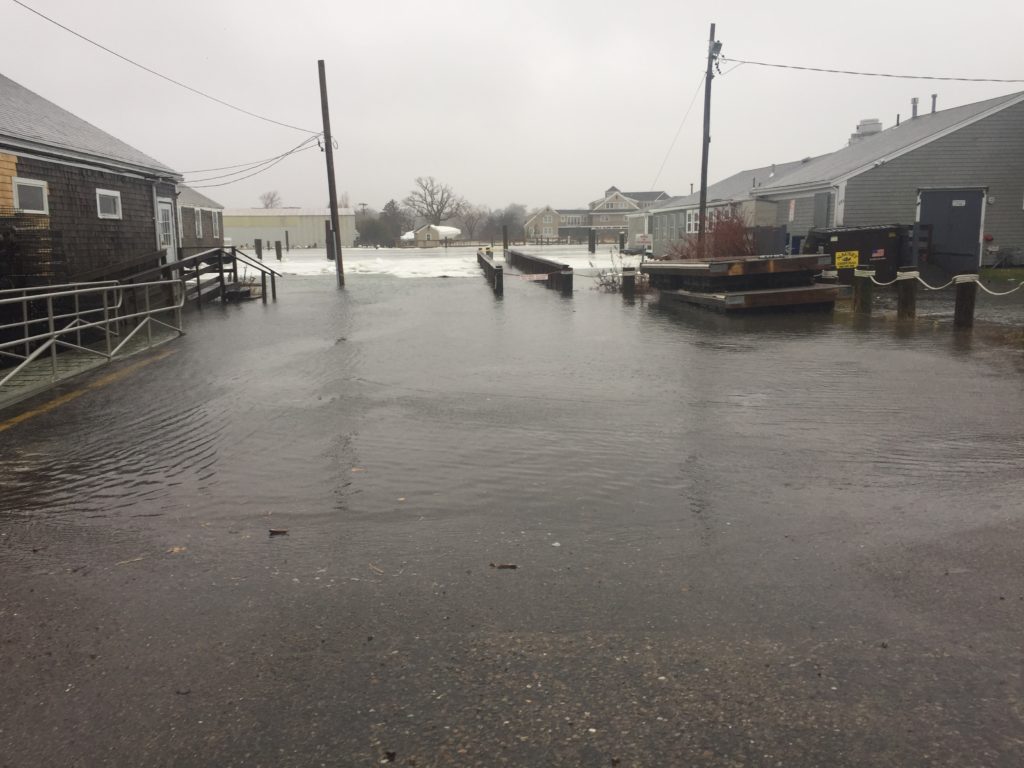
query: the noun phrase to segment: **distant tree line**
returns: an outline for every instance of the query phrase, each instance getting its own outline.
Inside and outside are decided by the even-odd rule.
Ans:
[[[379,210],[361,204],[361,210],[356,212],[356,226],[359,245],[391,247],[398,243],[402,234],[425,224],[445,224],[460,228],[463,240],[500,242],[503,226],[508,226],[510,239],[519,240],[524,239],[524,227],[527,216],[527,206],[513,203],[497,210],[469,203],[448,185],[440,182],[433,177],[419,177],[414,180],[413,188],[401,202],[392,198]]]

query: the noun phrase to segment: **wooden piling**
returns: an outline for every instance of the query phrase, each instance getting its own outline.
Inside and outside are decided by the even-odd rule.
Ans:
[[[636,281],[636,271],[634,267],[623,267],[621,285],[622,293],[625,298],[633,298],[635,295]]]
[[[596,233],[594,229],[590,229],[588,235],[588,251],[592,254],[596,253]]]
[[[494,268],[494,279],[493,290],[497,296],[503,296],[503,267],[497,264]]]
[[[916,300],[918,271],[913,267],[899,267],[896,285],[898,305],[897,310],[897,319],[902,320],[914,319],[916,315]]]
[[[217,257],[220,292],[220,299],[222,304],[226,302],[226,282],[224,266],[224,253],[222,249],[218,253]]]
[[[959,275],[954,278],[956,288],[954,318],[954,328],[964,329],[973,327],[977,290],[978,274]]]
[[[277,261],[282,261],[282,244],[279,240],[274,243],[275,252]]]
[[[254,246],[256,257],[261,261],[263,257],[262,239],[258,238],[254,240]]]
[[[872,279],[875,273],[873,269],[864,269],[858,268],[854,270],[853,295],[853,313],[859,315],[870,316],[872,309]]]
[[[569,267],[564,267],[560,273],[560,288],[563,295],[571,296],[573,292],[573,270]]]
[[[508,225],[502,225],[503,254],[507,254],[509,248]]]

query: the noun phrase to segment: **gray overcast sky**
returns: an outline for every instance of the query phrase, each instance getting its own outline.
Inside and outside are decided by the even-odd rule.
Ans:
[[[434,175],[474,203],[497,207],[510,203],[581,207],[611,185],[628,190],[650,189],[704,69],[709,22],[716,22],[725,57],[835,68],[972,77],[1024,78],[1020,41],[1024,4],[1004,1],[890,0],[701,3],[661,0],[634,3],[564,0],[444,0],[422,1],[180,0],[166,5],[128,0],[24,0],[41,12],[153,69],[252,111],[318,131],[321,125],[316,59],[326,60],[339,190],[376,208],[408,194],[415,176]],[[303,140],[303,134],[246,117],[173,86],[102,52],[7,0],[0,0],[2,73],[182,172],[278,155]],[[745,168],[828,152],[842,147],[861,118],[877,117],[889,128],[898,113],[908,117],[912,95],[928,110],[931,93],[939,93],[939,109],[1023,90],[1024,84],[939,83],[797,72],[727,64],[713,86],[711,182]],[[259,193],[276,188],[286,205],[324,206],[327,199],[323,154],[315,150],[298,154],[250,181],[202,191],[229,207],[257,206]],[[702,100],[698,98],[655,188],[682,195],[699,182]]]

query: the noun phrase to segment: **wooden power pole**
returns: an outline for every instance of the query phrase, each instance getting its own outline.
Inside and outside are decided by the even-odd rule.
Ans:
[[[707,181],[710,138],[710,123],[711,89],[713,77],[713,67],[722,45],[715,40],[715,24],[711,23],[710,28],[704,98],[704,121],[699,211],[698,232],[698,251],[704,258],[704,243],[706,231],[707,205]]]
[[[323,136],[326,156],[331,226],[333,230],[334,249],[337,279],[339,288],[345,285],[342,255],[336,185],[333,158],[333,147],[331,133],[324,60],[318,60],[319,79],[323,122]]]

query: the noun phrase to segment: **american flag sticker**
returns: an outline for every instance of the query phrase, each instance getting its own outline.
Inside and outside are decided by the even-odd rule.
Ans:
[[[871,258],[872,260],[885,259],[885,249],[881,248],[872,251]]]

